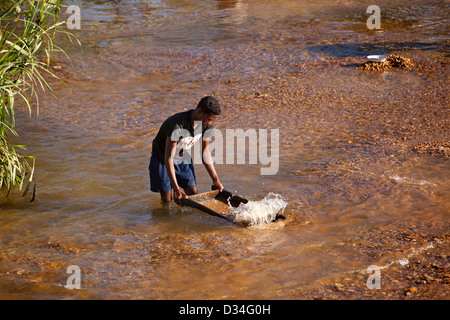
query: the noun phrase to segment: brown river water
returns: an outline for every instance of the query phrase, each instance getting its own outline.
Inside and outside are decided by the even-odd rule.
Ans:
[[[58,99],[46,93],[40,95],[39,115],[17,110],[19,140],[36,159],[36,200],[30,203],[30,195],[10,197],[0,203],[0,299],[277,299],[336,298],[336,282],[345,279],[354,286],[350,298],[372,297],[378,299],[403,297],[394,283],[382,282],[382,293],[366,286],[369,265],[382,267],[382,276],[409,266],[405,261],[434,253],[434,248],[448,245],[450,198],[448,155],[414,151],[416,145],[450,140],[448,118],[449,5],[447,1],[377,1],[381,11],[381,30],[367,29],[367,4],[356,1],[204,1],[198,0],[118,1],[81,1],[81,30],[71,30],[81,42],[81,47],[61,36],[57,42],[67,51],[72,61],[57,56],[56,71],[66,85],[52,81]],[[152,141],[162,121],[174,113],[194,108],[201,97],[213,94],[222,103],[223,113],[214,124],[217,129],[279,129],[279,171],[274,175],[260,175],[261,164],[216,164],[216,169],[225,188],[256,202],[272,192],[279,195],[288,203],[283,213],[288,219],[273,224],[243,228],[191,208],[161,205],[159,195],[149,191],[148,165]],[[371,54],[396,54],[413,59],[417,68],[373,72],[356,69]],[[70,264],[81,269],[81,289],[65,289]],[[199,192],[209,191],[211,182],[203,166],[196,165]],[[448,297],[448,282],[441,283],[442,297]]]

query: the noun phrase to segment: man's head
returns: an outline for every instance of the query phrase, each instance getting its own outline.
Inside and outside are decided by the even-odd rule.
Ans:
[[[212,124],[211,123],[221,114],[221,110],[218,100],[211,96],[206,96],[200,100],[197,106],[197,111],[198,111],[202,121],[203,126],[207,126]]]

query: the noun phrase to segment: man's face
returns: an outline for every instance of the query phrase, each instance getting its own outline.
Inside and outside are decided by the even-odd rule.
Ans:
[[[212,124],[212,122],[218,118],[218,115],[208,114],[207,114],[202,111],[201,115],[202,125],[204,126],[208,126]]]

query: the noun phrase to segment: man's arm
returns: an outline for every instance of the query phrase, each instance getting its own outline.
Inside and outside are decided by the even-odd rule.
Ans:
[[[172,141],[170,137],[166,137],[166,143],[164,161],[165,165],[171,184],[171,185],[174,190],[174,199],[175,203],[181,205],[179,200],[183,197],[187,197],[185,193],[181,190],[177,183],[175,172],[174,164],[173,160],[175,155],[177,141]]]
[[[224,188],[219,179],[214,166],[213,164],[213,160],[209,149],[209,140],[203,140],[202,143],[202,147],[203,155],[202,160],[203,164],[205,167],[213,182],[213,185],[219,189],[221,192]]]

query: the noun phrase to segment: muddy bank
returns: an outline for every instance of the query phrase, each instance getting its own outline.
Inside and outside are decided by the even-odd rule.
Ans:
[[[450,289],[450,280],[449,233],[443,233],[432,234],[418,227],[411,227],[403,222],[396,224],[397,229],[391,230],[384,228],[379,228],[360,235],[350,245],[372,257],[373,265],[379,267],[380,276],[379,287],[368,287],[369,276],[375,275],[372,270],[369,274],[368,269],[354,270],[344,274],[340,274],[327,280],[320,289],[313,289],[309,292],[299,296],[311,299],[344,299],[413,300],[448,299],[448,293]],[[376,283],[372,281],[369,286]]]
[[[434,249],[429,252],[426,249],[421,255],[409,259],[406,265],[397,262],[392,265],[381,270],[380,285],[380,289],[374,288],[370,290],[367,286],[367,281],[372,274],[365,270],[361,270],[348,274],[344,277],[335,279],[335,282],[325,285],[320,289],[313,289],[308,293],[298,295],[298,298],[305,299],[334,299],[351,300],[355,299],[398,300],[447,300],[450,287],[450,263],[447,255],[450,249],[447,241],[443,243],[438,242],[434,244]]]
[[[436,156],[441,156],[446,158],[450,158],[450,141],[437,141],[435,142],[428,142],[420,143],[414,146],[413,145],[413,150],[419,153],[431,155]]]
[[[409,70],[415,68],[419,64],[413,63],[410,59],[396,55],[391,54],[386,57],[384,61],[376,62],[378,61],[372,61],[366,62],[358,66],[358,69],[362,70],[375,71],[382,71],[394,68]],[[421,69],[423,69],[423,65],[422,67]]]

